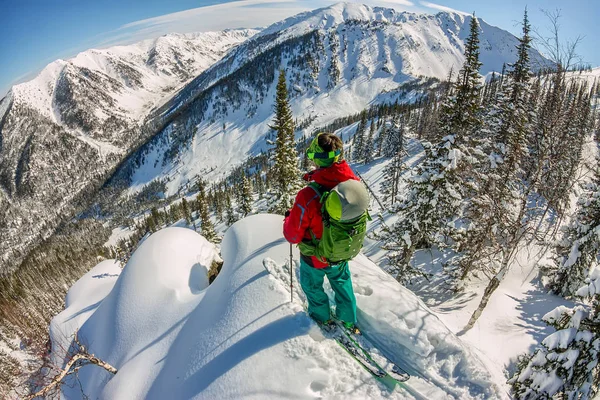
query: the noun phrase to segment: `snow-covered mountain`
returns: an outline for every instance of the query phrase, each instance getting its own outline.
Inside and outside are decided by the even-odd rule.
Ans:
[[[121,119],[125,122],[135,122],[146,115],[155,105],[184,84],[220,59],[231,48],[255,34],[257,30],[228,30],[230,31],[189,34],[172,34],[126,46],[118,46],[100,50],[93,49],[81,53],[68,61],[58,60],[50,64],[33,80],[13,87],[8,95],[14,104],[28,106],[56,124],[63,125],[90,136],[101,135],[106,137],[108,143],[121,141],[116,132],[104,126],[111,119]]]
[[[152,123],[163,130],[125,168],[125,175],[132,177],[134,187],[139,187],[158,177],[167,178],[169,192],[174,193],[182,185],[201,174],[209,179],[225,173],[247,157],[267,148],[265,138],[273,111],[274,90],[279,69],[284,68],[292,97],[291,104],[294,116],[308,132],[337,118],[356,113],[376,102],[412,101],[427,90],[422,87],[407,92],[398,89],[412,84],[420,77],[446,78],[451,70],[458,71],[464,60],[464,40],[468,36],[471,17],[453,13],[440,13],[436,15],[421,15],[352,3],[339,3],[330,7],[301,14],[270,26],[241,45],[189,84],[154,114]],[[480,19],[482,74],[501,70],[504,63],[515,62],[517,37]],[[535,63],[544,61],[538,52],[532,51],[531,57]],[[170,171],[178,171],[176,177]]]
[[[259,34],[252,30],[186,35],[171,35],[129,46],[87,51],[71,60],[53,62],[33,81],[14,87],[0,103],[0,234],[4,239],[0,246],[0,266],[20,260],[31,243],[53,229],[61,218],[89,205],[90,199],[118,165],[117,177],[126,177],[136,188],[158,178],[169,178],[168,193],[174,193],[183,185],[201,175],[213,179],[228,172],[247,157],[266,149],[277,75],[280,68],[285,70],[291,91],[293,116],[309,131],[339,117],[356,113],[376,102],[415,101],[427,88],[413,86],[418,77],[445,78],[452,67],[457,72],[463,61],[464,42],[471,17],[452,13],[420,15],[351,3],[339,3],[327,8],[301,14],[270,26]],[[517,40],[513,35],[480,20],[482,73],[502,69],[502,64],[514,61]],[[541,60],[541,56],[533,51],[532,60]]]
[[[143,120],[149,111],[172,96],[179,88],[222,57],[231,48],[255,34],[257,30],[231,30],[227,31],[183,35],[173,34],[131,45],[84,52],[69,60],[59,60],[50,64],[33,80],[13,87],[6,97],[0,101],[0,235],[3,239],[0,245],[0,272],[5,262],[18,260],[27,249],[27,244],[46,231],[42,226],[52,229],[59,215],[68,213],[80,203],[85,204],[84,197],[93,193],[111,171],[132,148],[140,144],[152,133],[144,130]]]
[[[412,373],[413,377],[401,387],[389,387],[374,379],[331,339],[327,339],[302,309],[299,290],[292,304],[283,280],[275,272],[289,258],[289,247],[281,235],[281,216],[264,214],[248,217],[229,228],[220,249],[225,264],[216,280],[208,287],[207,270],[216,255],[215,247],[192,230],[180,228],[166,228],[152,235],[138,248],[122,271],[114,261],[103,261],[71,288],[66,299],[66,310],[53,319],[51,327],[53,364],[62,366],[76,330],[80,341],[92,353],[119,370],[114,376],[94,365],[84,366],[62,386],[65,398],[79,398],[82,392],[89,397],[119,399],[142,398],[150,399],[329,398],[359,399],[376,398],[407,399],[497,399],[505,397],[482,362],[411,292],[362,255],[350,262],[357,299],[359,324],[381,352]]]

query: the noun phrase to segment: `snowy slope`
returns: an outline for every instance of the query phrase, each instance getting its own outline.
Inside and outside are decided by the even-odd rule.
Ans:
[[[187,34],[172,34],[126,46],[119,46],[103,49],[92,49],[82,52],[72,59],[55,61],[44,68],[37,77],[30,81],[15,86],[10,90],[15,102],[25,104],[59,124],[61,119],[56,109],[56,89],[63,75],[84,75],[97,74],[104,83],[109,95],[114,101],[107,109],[97,109],[96,113],[100,120],[105,120],[112,113],[117,113],[135,120],[143,116],[159,101],[221,58],[227,50],[255,34],[257,30],[230,30],[230,31]]]
[[[226,52],[255,34],[257,30],[228,30],[221,32],[212,32],[182,35],[173,34],[131,45],[84,51],[69,61],[58,60],[50,64],[33,80],[13,87],[6,97],[0,100],[0,238],[0,271],[16,268],[35,243],[50,234],[62,219],[77,212],[93,195],[114,169],[128,154],[156,132],[143,124],[150,110],[166,101],[184,85],[223,56]]]
[[[542,316],[559,306],[573,307],[574,303],[563,298],[549,293],[539,279],[539,266],[550,262],[553,255],[553,242],[549,240],[544,246],[526,242],[517,254],[509,272],[491,298],[485,310],[473,328],[465,333],[462,330],[479,304],[488,282],[485,275],[471,280],[464,291],[457,293],[444,282],[444,277],[440,278],[443,259],[438,251],[428,249],[417,251],[415,261],[416,265],[434,274],[430,281],[417,281],[409,287],[445,325],[476,353],[485,364],[494,377],[494,381],[508,393],[510,387],[506,382],[515,370],[519,356],[532,350],[548,335],[555,330],[542,320]],[[359,172],[381,200],[380,185],[386,178],[384,171],[391,159],[376,159],[373,163],[366,165],[352,165],[353,169]],[[576,173],[576,180],[583,183],[594,175],[589,172],[597,163],[598,147],[591,136],[583,150],[581,167]],[[374,262],[385,269],[387,263],[385,250],[381,249],[381,242],[367,238],[363,252]],[[420,162],[424,152],[418,140],[409,137],[407,147],[408,155],[404,160],[408,168],[403,177],[408,178],[411,167]],[[592,72],[569,73],[571,79],[585,79],[591,86],[599,75],[600,69],[596,68]],[[371,205],[372,215],[381,212],[387,225],[391,227],[396,217],[389,214],[373,201]],[[369,229],[374,232],[381,228],[381,222],[374,218]],[[577,195],[573,195],[571,200],[573,212]],[[335,133],[343,132],[347,136],[346,127]],[[564,217],[564,223],[570,218]]]
[[[503,398],[485,367],[440,321],[424,304],[362,255],[351,263],[359,311],[359,323],[365,327],[365,332],[389,357],[410,367],[414,376],[405,387],[389,388],[375,380],[333,342],[325,338],[303,311],[299,303],[289,303],[289,294],[280,280],[265,270],[265,264],[284,264],[290,249],[281,235],[281,216],[255,215],[238,222],[228,230],[221,248],[225,263],[215,282],[206,288],[206,267],[216,255],[214,247],[193,231],[180,228],[166,228],[154,234],[141,245],[115,282],[107,261],[99,265],[71,289],[67,309],[52,321],[53,355],[59,365],[70,340],[63,340],[80,325],[79,339],[89,345],[89,350],[117,368],[119,372],[113,377],[91,365],[79,371],[83,391],[87,396],[112,399],[223,398],[328,398],[361,399],[369,398],[424,399]],[[78,398],[82,393],[77,385],[73,388],[63,387],[65,398]],[[97,300],[113,284],[112,291],[101,300]]]
[[[270,26],[254,37],[252,41],[259,41],[260,38],[276,34],[279,41],[302,35],[317,29],[327,31],[335,29],[341,24],[358,21],[372,21],[372,27],[385,26],[384,34],[392,36],[397,42],[390,41],[382,45],[399,52],[398,57],[408,64],[402,67],[402,72],[414,76],[424,75],[445,79],[451,66],[457,72],[463,62],[464,42],[468,35],[471,16],[452,12],[441,12],[435,15],[400,12],[390,8],[372,7],[357,3],[338,3],[329,7],[300,14]],[[480,60],[483,64],[480,72],[484,75],[491,71],[500,71],[503,62],[515,56],[517,42],[515,37],[507,31],[491,25],[478,17],[480,28]],[[535,62],[544,60],[537,52],[532,52]],[[378,48],[379,55],[384,57],[385,48]],[[363,50],[371,50],[368,45]]]
[[[297,121],[312,121],[299,136],[338,118],[357,113],[376,102],[415,101],[415,96],[391,95],[396,89],[422,76],[446,79],[451,69],[458,71],[463,63],[464,41],[468,34],[471,17],[452,13],[440,13],[436,15],[421,15],[352,3],[338,3],[330,7],[300,14],[270,26],[239,46],[189,84],[159,110],[153,120],[167,126],[133,163],[135,167],[131,177],[132,190],[138,190],[153,179],[167,180],[168,194],[174,193],[184,185],[200,176],[210,180],[221,178],[244,159],[267,149],[265,137],[270,131],[278,69],[285,69],[293,115]],[[479,20],[481,28],[481,46],[482,74],[501,70],[504,63],[515,62],[517,38],[507,32]],[[543,59],[535,50],[530,56],[535,62]]]

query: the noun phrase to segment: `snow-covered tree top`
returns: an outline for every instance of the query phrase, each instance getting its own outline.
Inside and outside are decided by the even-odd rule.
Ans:
[[[600,267],[595,267],[591,272],[589,276],[586,280],[586,285],[581,288],[577,291],[577,295],[583,297],[591,297],[600,294]]]

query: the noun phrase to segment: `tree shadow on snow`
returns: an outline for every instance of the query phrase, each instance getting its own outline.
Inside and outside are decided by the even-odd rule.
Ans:
[[[103,273],[104,274],[93,275],[92,278],[100,279],[114,277],[118,277],[121,275],[117,274]]]
[[[517,298],[507,294],[506,295],[517,303],[516,309],[520,312],[519,322],[515,323],[516,327],[523,329],[525,334],[530,335],[535,342],[528,347],[527,352],[533,352],[538,346],[547,336],[556,330],[543,321],[543,316],[557,307],[563,305],[567,307],[574,307],[576,303],[555,295],[548,293],[539,280],[537,278],[531,283],[535,285],[535,289],[527,291],[524,298]],[[515,372],[517,360],[514,360],[506,367],[511,376]]]
[[[414,280],[414,283],[405,286],[412,291],[429,307],[434,308],[436,312],[443,313],[449,313],[460,310],[467,306],[472,299],[478,295],[474,292],[465,291],[457,292],[452,284],[447,282],[446,273],[443,267],[444,264],[452,254],[434,248],[417,250],[413,261],[418,267],[431,275],[429,279],[421,278]]]
[[[232,295],[236,293],[252,283],[262,278],[270,275],[268,271],[265,270],[257,274],[256,274],[251,278],[247,280],[241,285],[232,292]]]
[[[66,322],[70,321],[80,315],[93,310],[97,308],[103,300],[100,300],[95,303],[87,306],[80,310],[79,310],[71,315],[71,316],[64,320],[64,322]]]

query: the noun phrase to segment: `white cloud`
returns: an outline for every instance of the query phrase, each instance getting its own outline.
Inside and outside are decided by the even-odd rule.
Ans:
[[[445,6],[437,4],[424,1],[420,1],[420,4],[425,7],[442,11],[448,12],[452,12],[464,15],[471,15],[471,13],[466,12],[458,10]]]
[[[99,47],[106,47],[123,44],[128,44],[170,33],[181,33],[215,31],[226,29],[264,27],[299,13],[329,6],[340,1],[338,0],[241,0],[209,6],[201,7],[138,21],[126,24],[113,31],[96,38],[92,46]],[[388,7],[403,11],[424,11],[421,7],[416,6],[411,0],[358,0],[354,2],[377,6]]]
[[[100,38],[99,46],[104,47],[120,44],[128,44],[170,33],[181,33],[215,31],[231,28],[248,28],[263,27],[296,14],[329,4],[322,1],[265,0],[242,0],[210,6],[201,7],[134,22],[124,25]]]
[[[386,0],[385,3],[388,3],[400,5],[411,7],[415,5],[413,2],[406,0]]]

